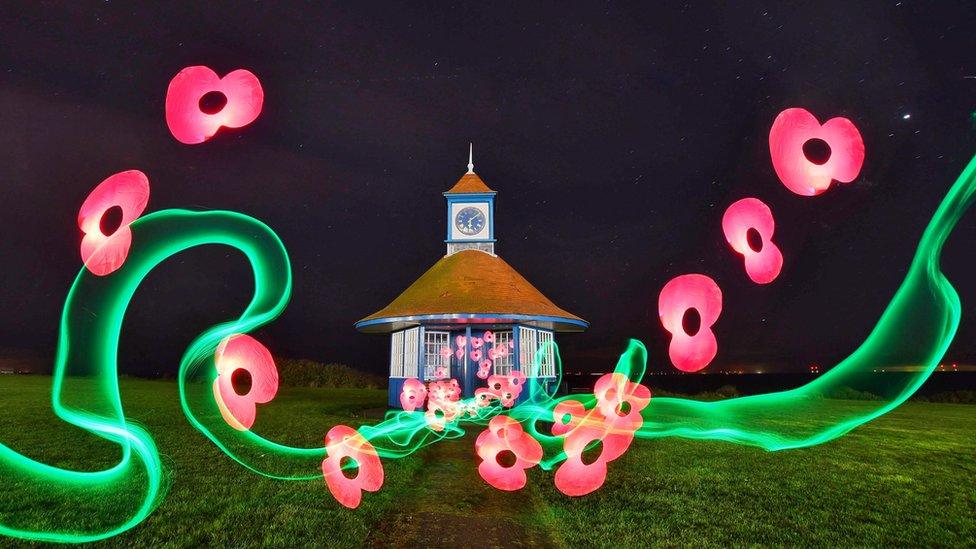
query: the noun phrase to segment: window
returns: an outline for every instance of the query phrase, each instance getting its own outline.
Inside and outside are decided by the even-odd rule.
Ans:
[[[412,328],[404,331],[404,340],[403,377],[418,377],[419,343],[419,328]]]
[[[403,377],[403,337],[404,333],[402,331],[393,333],[391,337],[390,373],[390,378],[399,378]]]
[[[419,328],[413,328],[393,333],[391,339],[390,378],[399,378],[416,377],[418,374],[418,359],[419,349],[418,344],[419,332]]]
[[[528,377],[537,377],[535,361],[537,345],[536,334],[536,330],[520,326],[518,329],[519,343],[519,365],[522,372]]]
[[[469,249],[476,249],[494,256],[494,243],[447,243],[447,255],[451,255],[457,252]]]
[[[446,348],[451,351],[449,340],[451,335],[447,332],[425,331],[424,352],[424,380],[437,379],[436,370],[439,367],[450,367],[450,353],[445,357],[442,353],[442,349]]]
[[[552,332],[524,327],[519,327],[519,362],[521,370],[529,377],[555,377],[555,352]]]
[[[554,356],[555,358],[555,352],[553,340],[553,332],[538,330],[538,352],[541,353],[540,362],[539,377],[555,377],[556,374]]]
[[[495,339],[494,348],[499,349],[504,347],[507,352],[504,356],[496,356],[493,368],[493,373],[499,375],[508,375],[512,371],[514,362],[513,358],[514,352],[510,347],[510,343],[513,335],[509,330],[505,332],[495,332]]]

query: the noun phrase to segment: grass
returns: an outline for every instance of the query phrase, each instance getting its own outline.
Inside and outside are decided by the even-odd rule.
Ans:
[[[486,486],[477,475],[472,436],[435,445],[404,459],[384,461],[386,480],[381,492],[364,495],[364,504],[355,512],[339,507],[321,481],[287,482],[267,479],[248,472],[220,452],[186,422],[179,407],[175,383],[125,379],[121,386],[126,413],[152,432],[172,478],[168,495],[143,524],[103,543],[110,546],[285,545],[352,546],[369,545],[496,546],[797,545],[967,545],[976,540],[976,408],[967,405],[912,402],[838,440],[813,448],[772,453],[726,443],[668,439],[636,442],[628,453],[612,463],[604,489],[583,498],[568,498],[554,489],[551,472],[529,470],[529,486],[517,493],[504,493]],[[117,460],[117,449],[58,421],[49,405],[50,377],[0,376],[0,442],[50,464],[95,469]],[[264,435],[292,445],[320,445],[325,432],[335,424],[361,425],[386,404],[383,390],[284,388],[276,400],[262,409],[256,429]],[[30,499],[31,487],[8,479],[0,473],[0,522],[9,523],[13,518],[42,526],[51,516],[49,501]],[[81,524],[96,525],[113,519],[113,512],[99,512],[83,497],[71,511]],[[119,499],[118,514],[123,513],[126,495],[90,494],[87,500]],[[866,402],[824,401],[830,407],[864,406]]]

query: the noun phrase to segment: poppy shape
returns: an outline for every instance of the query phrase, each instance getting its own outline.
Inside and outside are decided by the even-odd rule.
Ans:
[[[431,382],[428,389],[429,402],[441,402],[456,401],[459,399],[461,392],[460,386],[456,379]]]
[[[614,433],[627,432],[633,432],[640,428],[643,422],[641,411],[650,403],[651,393],[649,388],[639,383],[631,382],[624,373],[615,372],[603,375],[596,382],[594,388],[594,394],[597,399],[597,408],[604,417]]]
[[[568,496],[581,496],[593,492],[602,486],[605,481],[607,472],[607,463],[623,455],[629,447],[633,439],[633,435],[629,433],[614,433],[609,430],[604,418],[597,409],[594,409],[573,429],[565,435],[563,448],[567,458],[556,471],[554,478],[557,489]],[[600,454],[588,464],[584,459],[584,453],[590,445],[600,444]]]
[[[446,425],[446,421],[442,409],[438,414],[439,408],[431,409],[429,403],[428,409],[425,413],[425,418],[428,428],[434,431],[439,432],[443,431]]]
[[[717,341],[711,328],[719,317],[722,309],[722,294],[720,288],[710,277],[699,274],[685,274],[677,277],[668,282],[660,292],[658,306],[660,319],[665,329],[673,335],[669,347],[669,356],[674,366],[680,370],[690,372],[701,370],[709,364],[717,353]],[[683,318],[690,309],[696,309],[700,319],[700,326],[690,334],[683,326]]]
[[[472,351],[471,350],[470,356],[471,360],[475,362],[479,362],[483,359],[483,354],[481,350],[480,349],[476,349]]]
[[[479,365],[479,369],[476,375],[479,379],[486,379],[489,377],[492,365],[492,361],[488,359],[484,359]]]
[[[126,260],[132,241],[132,234],[129,225],[141,215],[147,206],[150,192],[148,179],[145,174],[137,170],[128,170],[110,176],[93,189],[80,208],[78,216],[78,225],[84,235],[79,248],[85,267],[96,276],[105,276],[120,268]],[[105,214],[116,207],[121,210],[121,220],[119,226],[113,231],[103,232],[101,225]]]
[[[455,353],[455,355],[458,360],[462,360],[464,357],[464,350],[463,348],[459,348]]]
[[[444,399],[439,400],[435,399],[428,399],[428,406],[425,418],[429,428],[435,431],[442,431],[447,423],[451,423],[456,420],[461,411],[455,401]]]
[[[504,345],[499,346],[494,346],[489,353],[490,357],[494,360],[496,360],[499,358],[505,357],[509,355],[508,348]]]
[[[339,503],[346,507],[354,509],[360,505],[363,490],[376,493],[381,487],[384,480],[384,473],[381,461],[375,449],[359,432],[345,425],[335,425],[328,433],[325,439],[327,456],[322,463],[323,475],[331,493]],[[357,471],[355,477],[349,478],[343,473],[344,458],[349,458],[354,461]]]
[[[474,394],[475,402],[478,407],[486,407],[491,405],[492,400],[499,398],[490,389],[484,388],[477,388]]]
[[[440,355],[445,361],[450,359],[450,358],[452,354],[451,348],[448,346],[443,346],[440,350]]]
[[[461,388],[459,383],[457,379],[453,378],[449,380],[448,387],[450,395],[451,400],[457,401],[461,395]]]
[[[519,392],[523,386],[526,378],[525,374],[518,370],[512,370],[507,377],[509,387],[514,389]]]
[[[487,390],[490,391],[503,407],[509,407],[513,406],[522,389],[521,385],[512,386],[508,375],[496,375],[488,376],[488,386]]]
[[[218,374],[213,384],[214,396],[222,416],[229,425],[237,430],[246,431],[252,427],[256,417],[256,405],[270,402],[276,395],[279,383],[278,373],[271,355],[267,348],[255,339],[245,334],[237,334],[224,339],[215,351],[215,366]],[[251,381],[247,394],[238,394],[233,385],[233,377],[235,373],[242,370],[249,374]]]
[[[458,335],[460,336],[456,336],[455,340],[457,348],[463,348],[466,346],[467,340],[466,336],[462,336]]]
[[[553,434],[564,436],[563,447],[567,459],[557,470],[554,478],[557,488],[566,495],[575,496],[585,495],[599,488],[605,481],[608,463],[624,454],[633,440],[633,432],[615,430],[612,422],[601,413],[599,406],[588,411],[580,401],[569,400],[558,403],[554,410]],[[619,382],[615,379],[609,378],[599,387],[604,396]],[[594,459],[588,455],[584,458],[584,452],[589,448],[595,447],[599,442],[600,453]]]
[[[483,338],[472,337],[470,341],[471,345],[473,349],[479,349],[483,346],[484,342]]]
[[[501,405],[506,408],[509,408],[513,406],[518,396],[517,392],[510,390],[502,390],[504,391],[497,392],[496,395]]]
[[[496,340],[492,331],[485,331],[483,334],[483,338],[484,342],[492,343]]]
[[[508,377],[503,375],[493,375],[488,378],[488,389],[496,393],[496,394],[504,390],[510,389]]]
[[[514,491],[523,488],[528,480],[525,470],[538,464],[543,456],[543,450],[539,442],[524,432],[520,423],[508,416],[499,415],[491,419],[486,430],[479,435],[475,444],[477,453],[482,460],[478,467],[479,475],[490,485],[502,491]],[[514,455],[514,462],[509,464],[499,463],[502,452]]]
[[[776,279],[780,272],[783,264],[783,257],[781,251],[772,241],[775,225],[771,210],[766,204],[755,198],[744,198],[730,205],[723,216],[722,226],[725,237],[733,249],[744,257],[746,271],[750,279],[757,284],[767,284]],[[750,230],[757,238],[750,240]]]
[[[444,379],[449,377],[449,368],[445,366],[440,366],[435,369],[435,376],[439,379]]]
[[[565,400],[557,404],[553,410],[553,420],[552,433],[557,436],[564,435],[579,425],[579,424],[586,415],[586,411],[585,407],[581,402],[574,400]]]
[[[405,380],[399,399],[402,407],[405,411],[410,412],[422,407],[427,395],[427,390],[423,383],[418,378],[409,378]]]
[[[165,101],[166,119],[171,134],[180,142],[186,144],[196,144],[208,141],[221,127],[238,128],[248,125],[258,117],[263,105],[264,93],[259,80],[252,72],[242,69],[234,70],[221,78],[207,66],[192,66],[183,69],[170,81]],[[211,93],[222,95],[226,102],[216,112],[208,113],[201,109],[201,100]]]
[[[776,117],[769,134],[769,146],[773,166],[781,182],[794,193],[805,196],[813,196],[825,192],[834,180],[846,183],[853,181],[859,173],[865,157],[864,143],[858,129],[849,119],[840,117],[833,118],[821,125],[813,114],[802,108],[790,108],[783,111]],[[821,158],[809,159],[803,148],[812,140],[822,140],[829,148],[826,159]]]

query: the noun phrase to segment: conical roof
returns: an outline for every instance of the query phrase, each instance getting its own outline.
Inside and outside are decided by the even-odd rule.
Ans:
[[[496,191],[490,189],[478,175],[472,172],[469,172],[464,174],[452,188],[444,193],[445,195],[450,194],[479,194],[496,193]]]
[[[365,332],[386,332],[417,324],[424,320],[458,322],[522,322],[551,328],[560,331],[584,331],[588,325],[586,321],[558,307],[501,258],[478,250],[464,250],[444,257],[436,263],[387,306],[357,322],[356,327]]]

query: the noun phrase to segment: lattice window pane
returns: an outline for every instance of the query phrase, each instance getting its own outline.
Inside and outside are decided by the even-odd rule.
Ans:
[[[412,328],[404,331],[403,368],[403,377],[418,377],[419,346],[419,328]]]
[[[554,358],[555,352],[552,333],[540,330],[538,332],[538,344],[541,355],[539,377],[553,377],[556,375]]]
[[[436,371],[438,367],[450,367],[450,353],[445,357],[441,350],[445,348],[451,353],[450,340],[450,334],[446,332],[425,331],[424,354],[424,379],[436,379]]]
[[[495,339],[494,348],[500,348],[504,347],[507,351],[505,356],[496,356],[494,363],[492,373],[499,375],[507,375],[511,373],[514,363],[514,351],[510,346],[513,336],[511,331],[495,332]]]
[[[521,371],[528,377],[533,377],[537,376],[535,368],[535,361],[537,346],[537,331],[531,328],[519,327],[519,363]]]
[[[393,333],[391,337],[390,373],[390,377],[403,377],[403,345],[404,335],[402,331]]]

